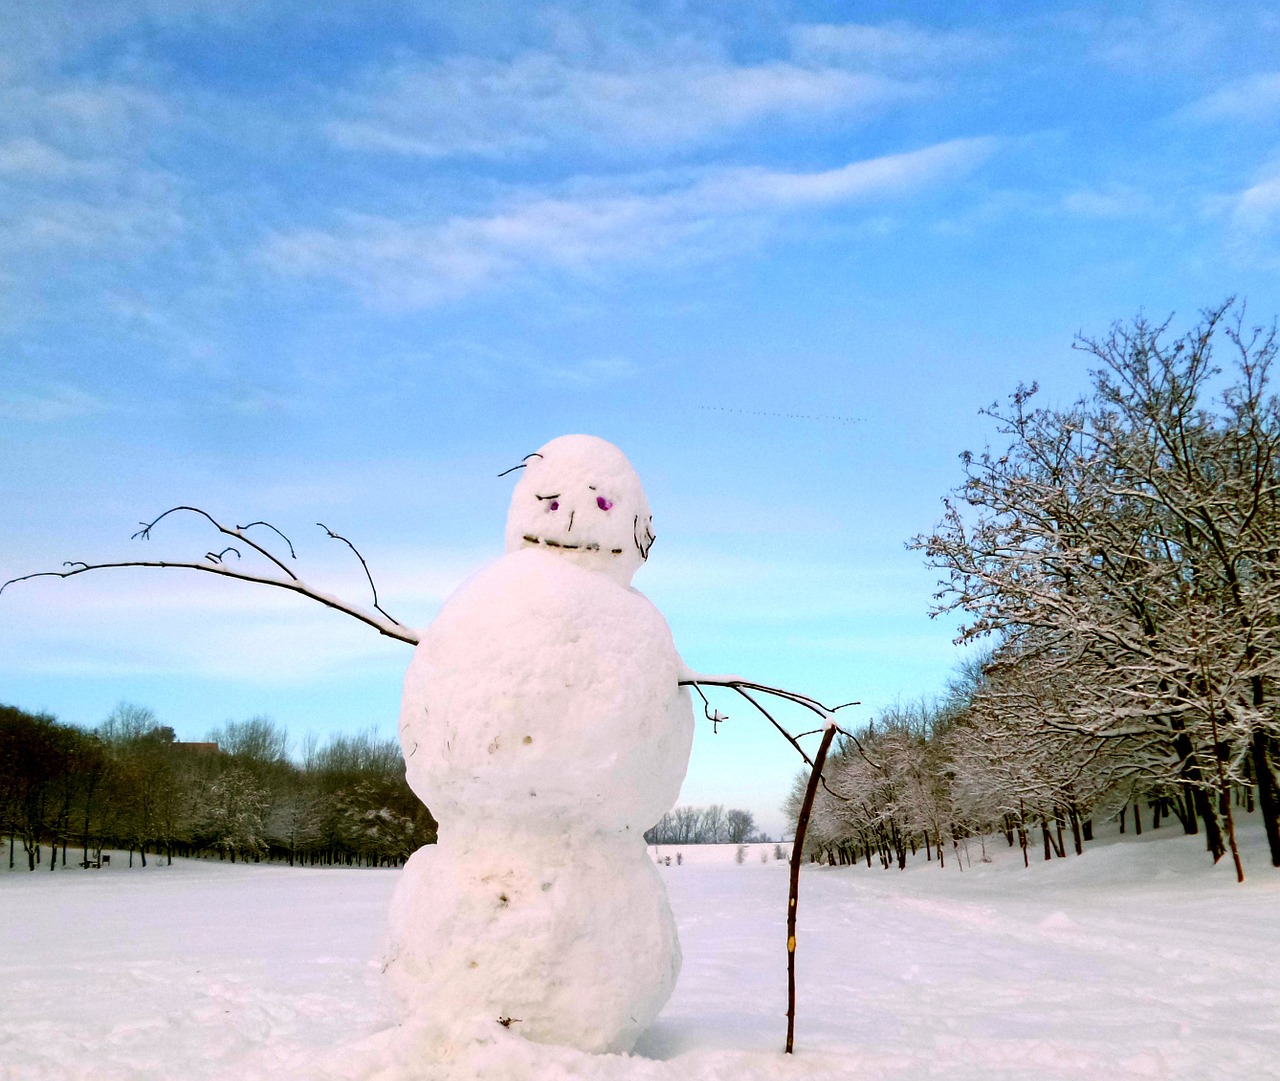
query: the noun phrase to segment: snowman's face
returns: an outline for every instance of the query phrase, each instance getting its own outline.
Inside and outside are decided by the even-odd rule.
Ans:
[[[599,571],[626,585],[647,556],[652,542],[651,516],[641,482],[625,456],[614,445],[593,436],[569,435],[556,438],[528,457],[512,497],[506,529],[506,551],[511,552],[527,548],[538,548],[565,556],[587,569]]]

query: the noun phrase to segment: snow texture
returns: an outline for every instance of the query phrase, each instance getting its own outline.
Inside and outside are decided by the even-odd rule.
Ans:
[[[440,822],[439,844],[413,855],[392,903],[386,971],[425,1047],[464,1046],[471,1034],[503,1021],[527,1038],[592,1051],[628,1051],[670,996],[681,964],[676,929],[662,883],[645,852],[643,832],[674,804],[686,771],[694,729],[689,694],[677,684],[685,671],[664,618],[629,582],[652,544],[649,509],[638,478],[618,448],[591,436],[567,436],[552,441],[531,456],[514,492],[507,527],[507,554],[463,583],[423,635],[405,678],[400,730],[409,783]]]
[[[661,866],[684,945],[685,969],[668,1005],[629,1055],[598,1055],[530,1042],[492,1022],[463,1048],[430,1050],[409,1023],[397,1025],[374,957],[384,928],[388,899],[403,871],[319,870],[191,861],[128,870],[123,853],[102,871],[0,872],[0,1077],[7,1081],[675,1081],[1227,1081],[1274,1078],[1280,1030],[1280,873],[1270,869],[1261,826],[1240,824],[1248,881],[1237,886],[1229,860],[1211,866],[1201,838],[1170,836],[1170,830],[1101,839],[1079,856],[1023,867],[1020,851],[988,838],[989,864],[971,840],[972,864],[914,862],[905,870],[804,867],[799,910],[797,1054],[784,1058],[787,867],[768,846],[749,846],[740,866],[735,846],[663,848]]]

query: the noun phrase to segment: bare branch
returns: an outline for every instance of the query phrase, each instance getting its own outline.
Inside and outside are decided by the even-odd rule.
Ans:
[[[327,535],[331,538],[339,540],[346,544],[358,558],[365,573],[373,596],[374,608],[398,627],[402,625],[381,607],[378,600],[376,587],[367,563],[362,555],[350,540],[344,536],[337,534],[322,523],[316,523],[320,528],[324,529]]]
[[[11,579],[0,585],[0,594],[10,585],[40,577],[68,578],[93,570],[138,567],[176,568],[189,569],[255,583],[264,584],[288,590],[344,613],[377,630],[384,635],[412,645],[417,645],[419,638],[414,632],[397,624],[392,624],[337,598],[314,589],[294,576],[286,580],[231,569],[221,564],[163,561],[124,561],[115,563],[92,564],[77,562],[69,565],[72,570],[39,572]]]
[[[150,522],[139,523],[143,527],[132,535],[132,539],[149,540],[152,529],[162,520],[169,515],[181,511],[192,513],[204,518],[214,526],[219,532],[237,539],[248,545],[284,572],[291,580],[298,581],[297,576],[278,558],[266,548],[252,540],[243,532],[241,527],[228,527],[219,522],[207,512],[200,508],[185,505],[171,508]],[[292,556],[293,550],[290,542],[290,551]],[[279,530],[275,530],[279,535],[283,536]],[[284,538],[288,544],[288,538]]]
[[[291,540],[281,531],[269,522],[259,520],[242,526],[238,525],[234,528],[238,531],[240,531],[257,526],[263,526],[271,530],[284,540],[290,551],[290,558],[296,559],[296,555]]]

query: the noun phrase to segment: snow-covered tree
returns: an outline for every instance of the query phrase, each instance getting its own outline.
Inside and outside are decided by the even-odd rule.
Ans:
[[[1035,387],[1018,389],[1005,409],[989,409],[1007,443],[1004,450],[964,456],[966,476],[934,533],[915,542],[946,575],[937,611],[965,611],[964,640],[995,634],[1001,679],[981,695],[972,723],[988,725],[985,733],[968,732],[970,749],[995,740],[1000,725],[1027,750],[1072,734],[1076,793],[1142,784],[1148,794],[1170,799],[1190,832],[1202,822],[1215,859],[1225,851],[1221,818],[1233,784],[1256,789],[1275,863],[1280,867],[1280,800],[1275,771],[1280,760],[1275,689],[1280,661],[1280,593],[1276,553],[1280,552],[1280,410],[1268,387],[1276,343],[1274,331],[1250,330],[1224,306],[1205,313],[1200,326],[1170,343],[1166,327],[1140,320],[1079,346],[1100,362],[1093,394],[1066,410],[1033,406]],[[1232,379],[1224,380],[1213,351],[1224,339],[1233,356]]]

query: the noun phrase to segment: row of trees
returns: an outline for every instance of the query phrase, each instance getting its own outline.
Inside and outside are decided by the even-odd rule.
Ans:
[[[227,724],[202,743],[183,743],[147,709],[123,704],[98,728],[88,731],[10,706],[0,706],[0,836],[8,836],[10,868],[15,864],[19,845],[28,868],[67,866],[69,850],[75,863],[96,864],[103,848],[126,849],[145,863],[148,854],[180,855],[329,864],[396,865],[435,836],[435,822],[405,784],[403,761],[396,741],[368,733],[307,740],[299,763],[288,758],[288,734],[265,717]]]
[[[757,833],[753,815],[748,811],[736,809],[726,810],[723,805],[715,804],[707,807],[679,806],[664,814],[658,822],[645,833],[646,843],[653,845],[743,844],[769,839]]]
[[[971,833],[1003,828],[1012,843],[1038,826],[1046,853],[1064,850],[1064,823],[1078,852],[1092,814],[1126,814],[1176,817],[1187,833],[1202,833],[1215,861],[1229,851],[1244,876],[1234,836],[1235,808],[1259,809],[1273,864],[1280,867],[1280,698],[1280,406],[1270,388],[1277,347],[1275,328],[1251,328],[1229,303],[1204,313],[1200,324],[1179,339],[1142,318],[1076,345],[1096,362],[1092,393],[1066,409],[1035,405],[1036,387],[1020,387],[1005,406],[987,410],[1006,442],[1002,448],[962,457],[966,474],[935,531],[913,542],[944,576],[935,613],[962,613],[961,641],[987,640],[990,652],[967,669],[945,703],[890,711],[855,745],[845,746],[833,760],[813,831],[815,845],[902,863],[904,850],[924,847],[930,857]]]

